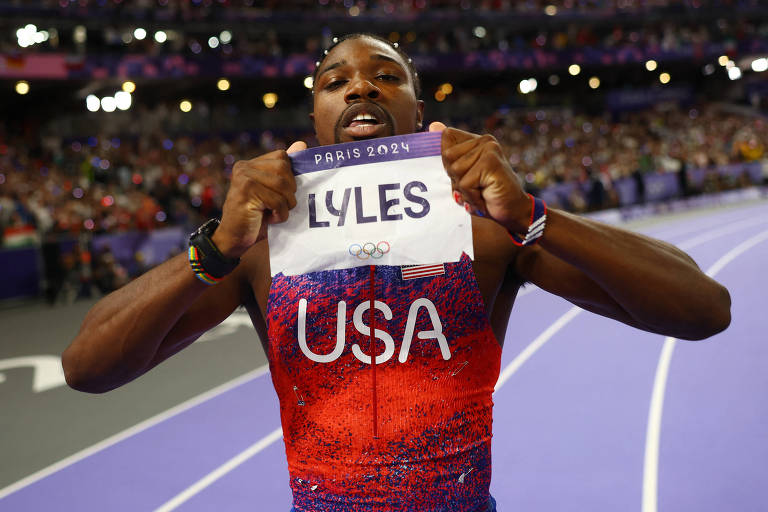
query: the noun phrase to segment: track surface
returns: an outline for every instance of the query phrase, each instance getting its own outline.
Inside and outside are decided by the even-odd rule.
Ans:
[[[768,473],[768,371],[767,314],[768,202],[658,220],[641,231],[674,243],[690,253],[701,267],[729,288],[733,300],[732,323],[727,331],[704,342],[677,341],[639,331],[581,310],[536,288],[525,289],[518,299],[506,339],[500,379],[495,397],[493,494],[501,511],[689,511],[706,512],[766,510]],[[258,369],[103,442],[105,434],[92,440],[93,448],[35,472],[0,491],[0,511],[203,511],[290,510],[290,493],[279,424],[278,406],[268,373]],[[84,419],[70,417],[66,408],[46,406],[49,420],[61,430]],[[196,343],[190,351],[207,349],[209,358],[216,343]],[[229,327],[242,322],[242,313],[235,313]]]

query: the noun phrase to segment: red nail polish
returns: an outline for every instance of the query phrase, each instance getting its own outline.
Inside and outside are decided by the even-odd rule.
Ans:
[[[469,213],[471,213],[471,208],[469,204],[467,203],[465,203],[464,206],[465,210]]]
[[[462,204],[461,201],[461,197],[458,191],[454,191],[453,194],[454,200],[455,200],[457,204]]]

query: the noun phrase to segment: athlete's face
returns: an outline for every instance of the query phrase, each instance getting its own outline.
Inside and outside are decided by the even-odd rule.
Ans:
[[[386,43],[369,38],[362,37],[347,40],[335,46],[322,63],[314,85],[314,111],[311,115],[319,143],[323,145],[395,135],[412,133],[421,128],[424,103],[416,98],[412,78],[402,57]]]

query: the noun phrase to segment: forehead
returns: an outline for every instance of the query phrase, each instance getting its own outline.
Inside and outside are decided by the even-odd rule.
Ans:
[[[363,61],[368,61],[372,56],[380,55],[396,61],[399,65],[405,68],[407,67],[401,55],[393,48],[388,43],[367,37],[361,37],[344,40],[333,48],[326,57],[324,64],[328,65],[341,60],[351,61],[353,59],[359,59]]]

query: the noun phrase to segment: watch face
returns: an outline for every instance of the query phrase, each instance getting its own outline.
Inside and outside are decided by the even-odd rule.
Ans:
[[[190,240],[194,237],[200,235],[204,235],[210,237],[214,232],[220,223],[219,219],[213,218],[207,221],[203,224],[194,232],[190,236]]]
[[[219,225],[220,221],[216,218],[212,218],[202,225],[201,228],[202,232],[208,236],[212,235],[213,233]]]

